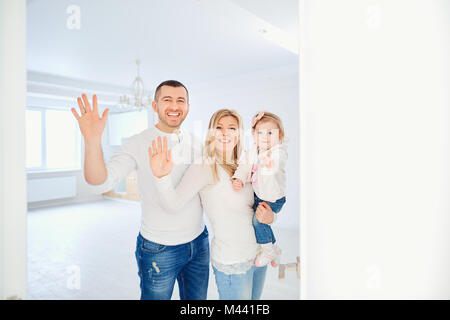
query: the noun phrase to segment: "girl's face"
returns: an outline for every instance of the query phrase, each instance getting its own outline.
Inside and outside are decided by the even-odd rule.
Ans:
[[[239,138],[239,127],[238,122],[236,118],[232,116],[224,116],[219,120],[215,129],[215,134],[214,132],[215,140],[215,148],[218,153],[224,155],[231,155],[234,147],[237,145]]]
[[[269,149],[280,141],[280,133],[277,124],[273,121],[268,120],[264,120],[257,123],[253,134],[255,142],[260,150],[267,150]]]

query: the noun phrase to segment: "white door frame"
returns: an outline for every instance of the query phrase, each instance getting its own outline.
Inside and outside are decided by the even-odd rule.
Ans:
[[[0,138],[0,290],[0,299],[26,299],[27,268],[27,233],[26,216],[27,212],[26,193],[25,142],[26,71],[26,0],[0,0]]]

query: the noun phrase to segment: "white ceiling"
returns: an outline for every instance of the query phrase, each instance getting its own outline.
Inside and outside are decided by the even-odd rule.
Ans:
[[[34,0],[28,2],[27,49],[28,70],[101,83],[124,86],[129,86],[135,75],[135,58],[142,59],[141,73],[148,86],[154,86],[166,79],[177,79],[188,84],[207,82],[211,80],[268,69],[276,70],[288,66],[296,67],[298,59],[297,55],[267,40],[259,31],[269,23],[296,37],[298,18],[297,0],[57,0]],[[81,11],[81,30],[70,30],[65,26],[69,15],[66,11],[70,5],[78,5]]]
[[[298,31],[298,4],[299,0],[228,0],[241,7],[249,11],[270,23],[271,24],[291,34],[296,35]]]

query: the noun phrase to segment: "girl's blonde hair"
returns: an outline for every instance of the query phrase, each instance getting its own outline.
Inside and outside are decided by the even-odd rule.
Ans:
[[[213,114],[210,120],[206,137],[204,153],[205,158],[210,165],[213,172],[214,180],[218,182],[219,178],[217,169],[217,165],[219,165],[232,177],[238,166],[238,160],[241,154],[243,147],[243,122],[241,117],[235,110],[227,109],[220,109]],[[226,116],[232,116],[237,120],[238,124],[238,141],[236,145],[233,150],[232,159],[232,163],[223,163],[223,159],[218,158],[218,155],[215,148],[215,131],[218,124],[219,120]]]
[[[253,125],[252,126],[252,133],[254,133],[257,124],[261,122],[271,121],[275,123],[278,127],[279,131],[279,138],[281,142],[284,140],[285,136],[284,128],[281,119],[276,115],[270,112],[265,111],[261,112],[260,112],[253,117],[254,120],[258,115],[263,114],[258,120],[254,121]]]

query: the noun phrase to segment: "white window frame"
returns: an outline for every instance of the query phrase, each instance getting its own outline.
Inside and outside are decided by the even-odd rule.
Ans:
[[[73,171],[77,171],[81,170],[81,160],[80,162],[80,166],[76,167],[68,168],[47,168],[47,156],[46,149],[47,151],[46,132],[46,110],[50,110],[65,111],[69,112],[71,111],[62,108],[52,107],[47,107],[27,106],[26,110],[38,111],[41,112],[41,167],[27,167],[26,169],[27,173],[40,172],[50,172]],[[80,132],[77,132],[76,137],[76,142],[80,147],[77,152],[77,157],[81,159],[81,137]]]

